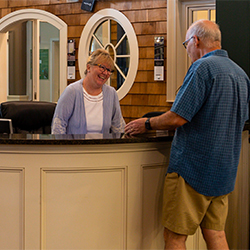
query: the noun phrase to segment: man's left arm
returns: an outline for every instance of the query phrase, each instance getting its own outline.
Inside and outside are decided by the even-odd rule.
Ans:
[[[159,116],[153,117],[149,119],[149,126],[154,130],[175,130],[176,128],[181,126],[188,122],[187,120],[175,113],[171,111],[167,111],[167,112]],[[145,123],[148,118],[142,118],[135,120],[128,123],[125,128],[125,133],[130,135],[141,134],[147,132],[147,128],[145,127]]]

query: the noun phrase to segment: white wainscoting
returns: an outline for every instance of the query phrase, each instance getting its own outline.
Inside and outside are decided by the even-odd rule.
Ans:
[[[170,142],[153,143],[144,143],[113,144],[93,145],[0,145],[0,226],[0,249],[50,250],[55,249],[61,250],[92,249],[160,249],[164,249],[163,234],[163,227],[161,223],[162,190],[170,152]],[[199,230],[194,236],[188,238],[187,249],[205,249],[205,245]]]

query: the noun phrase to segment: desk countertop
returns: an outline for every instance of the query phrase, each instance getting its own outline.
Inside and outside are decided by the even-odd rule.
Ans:
[[[71,135],[62,135],[40,134],[13,134],[9,135],[5,134],[0,134],[0,144],[22,145],[80,145],[89,144],[87,145],[96,144],[115,144],[134,143],[157,142],[161,142],[172,141],[173,137],[173,132],[164,131],[156,132],[152,132],[145,134],[132,137],[125,136],[122,134],[105,134]]]
[[[91,145],[98,144],[96,145],[107,144],[115,144],[134,143],[157,142],[163,142],[172,141],[174,132],[170,131],[151,131],[148,133],[131,137],[125,136],[122,134],[99,134],[77,135],[63,135],[41,134],[13,134],[9,135],[5,134],[0,134],[0,145],[9,145],[7,144],[16,145],[61,145],[85,145],[83,144]],[[247,122],[245,125],[244,130],[250,130],[250,124]]]

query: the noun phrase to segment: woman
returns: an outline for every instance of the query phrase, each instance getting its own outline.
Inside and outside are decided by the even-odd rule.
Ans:
[[[108,79],[113,72],[114,68],[114,63],[112,58],[106,50],[102,49],[95,50],[88,59],[85,72],[85,78],[68,85],[60,97],[57,104],[52,123],[52,134],[77,134],[100,133],[104,134],[112,132],[116,133],[120,132],[120,133],[124,132],[125,123],[121,113],[118,97],[115,89],[105,84]]]

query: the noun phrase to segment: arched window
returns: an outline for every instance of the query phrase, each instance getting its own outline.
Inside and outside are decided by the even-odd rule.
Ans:
[[[56,101],[67,85],[67,24],[59,18],[48,12],[35,9],[24,9],[9,14],[0,19],[0,52],[1,56],[0,65],[0,72],[1,76],[0,87],[0,101],[13,100],[35,100]]]
[[[137,73],[138,63],[138,45],[136,36],[133,27],[127,18],[119,11],[112,9],[103,9],[92,16],[85,26],[80,38],[78,55],[79,67],[81,77],[84,77],[84,73],[87,59],[91,52],[99,48],[107,49],[113,57],[115,64],[116,71],[111,77],[108,84],[114,87],[117,91],[119,99],[120,100],[126,95],[132,86]]]

